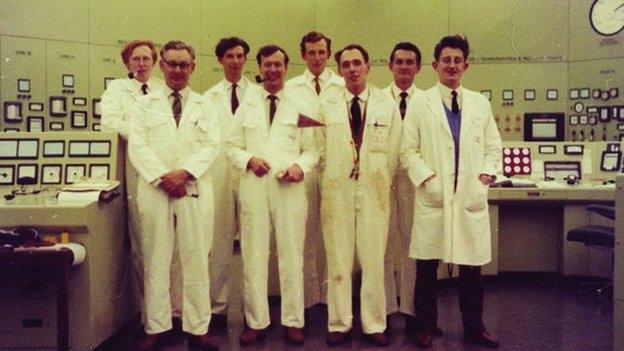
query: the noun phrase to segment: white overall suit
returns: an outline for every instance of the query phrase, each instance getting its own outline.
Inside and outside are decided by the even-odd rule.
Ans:
[[[208,269],[208,256],[212,242],[213,226],[213,191],[209,170],[220,149],[219,123],[213,106],[208,100],[191,91],[183,102],[181,119],[177,128],[168,96],[171,90],[167,87],[146,96],[141,100],[143,112],[132,119],[129,154],[132,163],[140,174],[137,192],[144,257],[146,320],[146,332],[150,334],[159,333],[171,329],[171,307],[169,298],[170,268],[175,242],[178,246],[182,278],[182,318],[183,330],[191,334],[200,335],[207,332],[211,314]],[[194,177],[194,181],[187,183],[188,196],[178,199],[170,198],[157,184],[161,176],[171,171],[184,169]]]
[[[275,116],[270,127],[266,103],[268,94],[263,88],[254,87],[248,90],[244,101],[235,115],[235,123],[227,142],[227,158],[241,173],[239,189],[241,230],[241,245],[244,268],[244,296],[245,318],[248,326],[258,330],[266,328],[270,323],[269,316],[267,288],[269,251],[271,225],[274,229],[277,248],[281,294],[281,322],[283,326],[300,328],[304,326],[303,271],[303,253],[307,212],[306,188],[304,182],[292,183],[278,180],[278,175],[294,164],[299,165],[305,175],[318,163],[318,153],[316,149],[312,128],[302,128],[297,125],[299,113],[306,112],[303,103],[284,93],[279,99]],[[252,156],[263,158],[268,161],[271,167],[268,173],[260,177],[246,167]]]
[[[239,174],[227,161],[225,153],[225,139],[233,125],[234,117],[231,107],[231,83],[224,79],[204,93],[204,97],[208,98],[217,109],[222,139],[222,151],[214,162],[211,171],[212,175],[215,201],[215,221],[213,243],[209,261],[212,313],[226,315],[229,303],[228,298],[232,274],[231,267],[234,240],[239,229],[238,198],[238,184]],[[237,91],[237,99],[243,102],[244,98],[240,88],[241,83],[239,80]],[[241,76],[241,81],[245,81],[246,87],[253,85],[247,78]]]
[[[349,106],[350,100],[347,89],[322,101],[319,114],[322,122],[326,124],[324,136],[319,146],[321,153],[321,218],[327,258],[328,282],[328,327],[330,332],[346,332],[352,328],[352,273],[355,254],[362,268],[362,283],[360,296],[362,329],[367,334],[383,332],[386,328],[386,301],[384,287],[384,259],[388,229],[389,203],[389,192],[398,159],[398,152],[401,136],[401,122],[399,112],[393,101],[379,89],[369,87],[358,96],[367,102],[362,110],[364,127],[358,162],[358,157],[350,126]],[[359,177],[351,176],[359,162]]]
[[[324,262],[325,256],[323,251],[320,216],[320,196],[318,171],[315,169],[305,175],[305,181],[308,200],[308,217],[306,231],[304,262],[305,294],[304,292],[305,306],[307,307],[326,302],[326,276],[323,270],[319,271],[318,262]],[[302,74],[293,78],[286,83],[285,90],[308,105],[309,117],[318,120],[318,111],[321,100],[344,87],[344,80],[328,68],[320,76],[321,93],[317,95],[313,80],[314,76],[308,69]]]

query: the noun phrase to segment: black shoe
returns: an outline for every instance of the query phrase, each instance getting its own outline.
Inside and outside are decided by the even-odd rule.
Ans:
[[[480,332],[470,331],[464,331],[464,340],[476,344],[489,348],[496,349],[499,347],[499,342],[490,334],[484,329]]]
[[[227,315],[225,314],[214,314],[214,312],[211,316],[210,324],[209,326],[209,330],[211,334],[217,334],[225,332],[227,332],[228,328],[227,321]]]
[[[342,344],[347,342],[350,341],[351,337],[351,333],[352,332],[349,331],[345,332],[329,332],[326,342],[328,346],[333,346]]]
[[[381,333],[364,334],[364,339],[369,343],[376,346],[380,347],[384,347],[389,345],[390,344],[388,339],[386,335],[385,334],[380,332]]]
[[[416,346],[420,348],[429,348],[432,346],[433,336],[432,332],[429,330],[422,330],[417,332],[414,336],[413,341]]]

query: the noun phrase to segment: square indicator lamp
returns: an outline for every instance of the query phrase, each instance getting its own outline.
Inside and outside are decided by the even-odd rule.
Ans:
[[[531,152],[530,148],[526,147],[505,147],[502,152],[503,166],[503,174],[507,176],[520,175],[530,175],[532,170],[531,165]]]

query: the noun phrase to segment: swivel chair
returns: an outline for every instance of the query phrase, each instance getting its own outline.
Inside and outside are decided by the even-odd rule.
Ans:
[[[584,225],[570,230],[567,234],[567,240],[583,243],[587,246],[598,249],[611,252],[612,254],[612,263],[613,261],[613,252],[615,244],[615,230],[613,226],[597,225]],[[614,220],[615,218],[615,209],[613,206],[599,205],[589,205],[585,208],[589,211],[596,213],[604,217]],[[614,285],[612,281],[607,284],[599,288],[596,292],[600,295],[607,289],[611,288]]]

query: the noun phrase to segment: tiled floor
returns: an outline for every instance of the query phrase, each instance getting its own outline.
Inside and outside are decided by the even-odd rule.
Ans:
[[[541,350],[590,351],[612,350],[613,306],[610,295],[598,300],[592,287],[580,287],[576,284],[562,281],[554,278],[536,278],[520,279],[502,279],[486,285],[485,314],[485,323],[491,333],[499,338],[501,345],[500,350]],[[260,345],[241,348],[238,343],[238,337],[243,325],[240,289],[233,289],[233,306],[228,315],[228,329],[217,334],[220,340],[221,350],[326,350],[416,350],[411,341],[404,333],[402,316],[397,315],[391,316],[388,330],[392,345],[386,348],[377,348],[363,343],[356,315],[353,340],[347,345],[329,348],[325,345],[326,331],[326,308],[320,305],[307,310],[306,332],[307,336],[305,345],[297,347],[284,344],[282,330],[279,324],[279,306],[272,306],[271,315],[273,323],[264,342]],[[439,289],[439,325],[445,332],[444,336],[434,339],[432,350],[480,350],[480,348],[463,342],[456,287],[449,286]],[[181,335],[160,349],[166,351],[187,350],[185,337]],[[129,350],[132,343],[129,337],[110,350]],[[240,262],[235,269],[234,275],[240,278]],[[139,335],[140,329],[134,333],[133,340]]]

